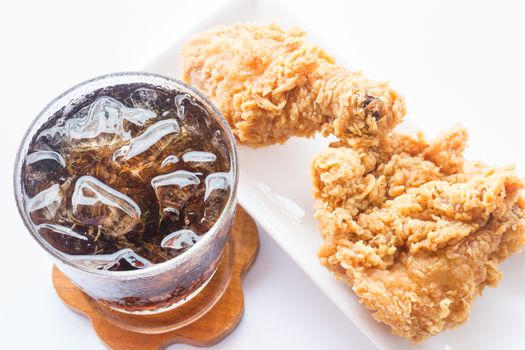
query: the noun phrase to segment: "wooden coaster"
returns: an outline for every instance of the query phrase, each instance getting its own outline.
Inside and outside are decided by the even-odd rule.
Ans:
[[[233,331],[241,320],[244,308],[243,294],[241,280],[254,261],[259,247],[259,238],[256,224],[243,208],[238,205],[229,243],[225,250],[231,251],[231,259],[224,258],[219,269],[224,268],[225,263],[231,263],[231,274],[226,289],[215,305],[207,312],[191,323],[177,329],[162,333],[150,331],[145,326],[144,331],[132,331],[127,327],[118,327],[116,322],[108,320],[108,314],[101,311],[97,303],[78,288],[63,274],[54,266],[52,274],[53,284],[57,293],[66,305],[89,318],[97,334],[108,347],[115,350],[152,350],[163,349],[171,344],[182,343],[198,346],[210,346],[220,341]],[[161,313],[154,316],[154,322],[161,321],[165,324],[169,323],[169,319],[177,309],[172,312]],[[215,275],[200,294],[213,292]],[[199,302],[192,299],[188,303],[197,303],[193,309],[198,312]],[[138,316],[130,316],[136,324]],[[216,275],[226,274],[218,270]],[[145,319],[145,325],[152,320]]]

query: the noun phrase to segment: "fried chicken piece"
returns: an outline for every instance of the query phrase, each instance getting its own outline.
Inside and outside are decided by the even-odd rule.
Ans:
[[[318,253],[322,264],[349,283],[363,304],[372,311],[374,318],[389,325],[394,333],[409,339],[416,343],[443,330],[457,326],[467,320],[472,302],[487,285],[494,287],[502,276],[497,265],[514,252],[520,250],[525,241],[525,201],[518,195],[525,183],[515,175],[513,167],[494,168],[478,162],[465,162],[463,156],[467,135],[465,130],[457,128],[428,143],[421,136],[417,139],[396,134],[392,135],[390,144],[375,150],[361,150],[344,147],[329,148],[316,156],[311,165],[311,171],[316,201],[316,217],[320,222],[324,242]]]
[[[221,111],[229,123],[240,143],[255,147],[284,142],[292,136],[312,136],[319,130],[325,135],[332,133],[343,140],[357,136],[367,137],[370,144],[377,143],[400,122],[405,113],[404,100],[384,82],[369,81],[359,72],[351,72],[335,64],[334,59],[317,47],[304,43],[305,33],[296,28],[286,31],[275,25],[236,24],[231,26],[223,26],[198,34],[187,42],[183,51],[183,80],[208,95]]]

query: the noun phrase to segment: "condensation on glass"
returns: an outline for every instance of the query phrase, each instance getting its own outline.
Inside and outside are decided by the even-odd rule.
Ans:
[[[15,170],[15,190],[20,212],[31,233],[56,259],[58,267],[88,294],[114,307],[128,311],[155,310],[184,301],[206,283],[217,268],[231,225],[234,211],[237,174],[235,143],[227,124],[218,111],[199,93],[180,82],[159,76],[142,73],[124,73],[101,77],[75,87],[51,103],[41,114],[27,133],[20,149]]]

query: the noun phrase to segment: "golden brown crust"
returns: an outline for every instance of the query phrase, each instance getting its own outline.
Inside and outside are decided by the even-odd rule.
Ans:
[[[498,264],[525,244],[525,200],[517,194],[524,184],[511,167],[493,168],[480,163],[466,162],[463,157],[467,136],[466,130],[458,127],[428,143],[420,134],[416,139],[391,132],[405,114],[404,100],[385,83],[367,80],[360,72],[351,72],[335,64],[334,60],[320,49],[305,43],[303,31],[296,29],[286,31],[275,25],[236,24],[228,27],[218,27],[197,35],[186,44],[183,54],[183,79],[209,96],[222,112],[240,142],[255,147],[284,142],[291,136],[311,136],[319,131],[324,135],[333,134],[340,139],[313,159],[311,171],[316,201],[316,216],[320,223],[324,242],[319,251],[320,261],[337,276],[347,280],[364,305],[372,311],[374,318],[391,326],[394,333],[418,342],[445,329],[457,326],[468,318],[471,304],[486,285],[495,286],[500,278]]]
[[[394,134],[390,142],[378,151],[353,149],[345,147],[330,148],[320,153],[312,162],[311,169],[317,208],[316,217],[320,222],[324,243],[319,252],[321,262],[337,275],[345,277],[364,305],[372,311],[374,318],[391,326],[394,333],[418,342],[445,329],[457,326],[467,320],[471,304],[486,285],[495,286],[500,277],[497,265],[525,243],[525,211],[518,193],[525,183],[516,176],[512,167],[495,168],[474,162],[465,162],[462,155],[467,137],[465,130],[457,128],[430,142]]]
[[[287,31],[276,25],[235,24],[231,26],[215,28],[198,34],[187,42],[183,51],[183,80],[208,95],[225,116],[240,142],[255,147],[284,142],[291,136],[311,136],[320,130],[324,135],[331,133],[344,140],[357,136],[367,136],[373,143],[392,130],[401,120],[405,113],[404,100],[385,83],[370,81],[359,72],[350,72],[336,65],[333,59],[320,49],[304,42],[305,33],[295,27]]]

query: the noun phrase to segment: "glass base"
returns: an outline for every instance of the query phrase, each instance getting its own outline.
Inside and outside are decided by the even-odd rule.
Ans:
[[[218,301],[224,293],[231,279],[233,268],[233,251],[231,243],[229,241],[225,247],[221,261],[217,269],[214,273],[201,287],[184,299],[176,303],[163,308],[150,311],[131,312],[107,306],[102,302],[92,299],[90,301],[95,309],[103,315],[105,319],[118,327],[126,330],[148,334],[159,334],[175,330],[185,326],[195,321],[207,313]]]

